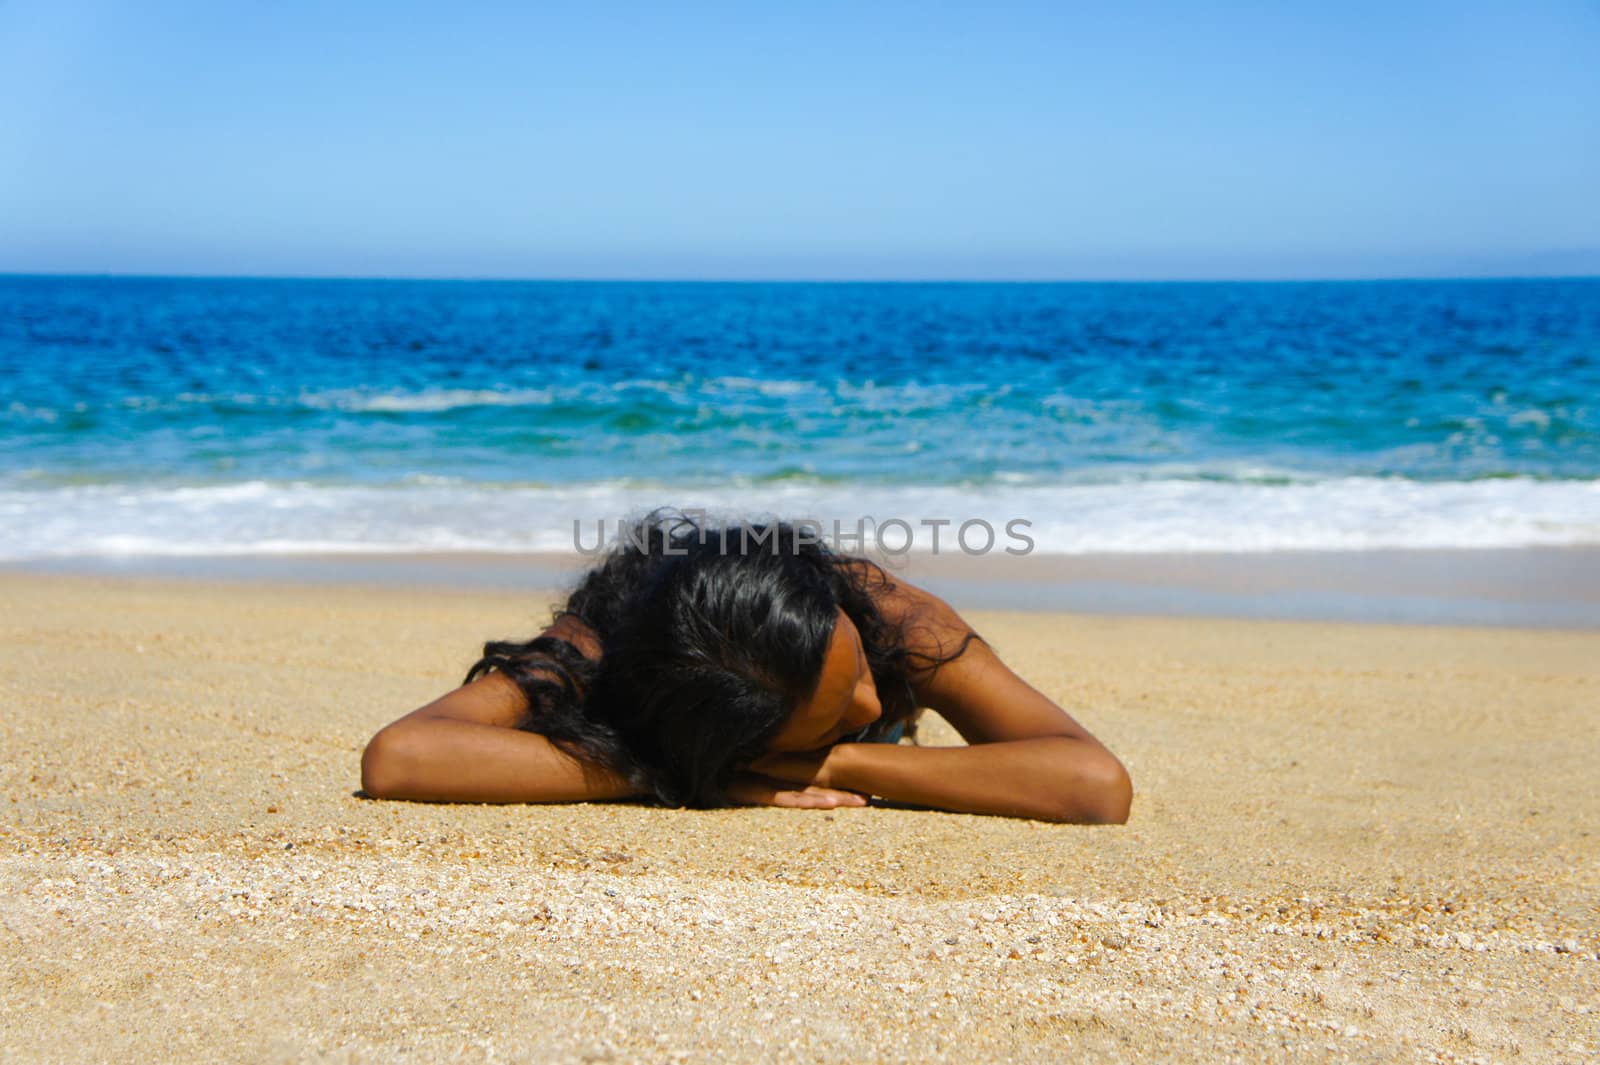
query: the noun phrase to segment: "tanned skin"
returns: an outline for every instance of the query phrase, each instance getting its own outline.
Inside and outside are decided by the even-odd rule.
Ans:
[[[838,741],[878,719],[882,710],[855,626],[841,610],[815,692],[794,712],[765,755],[734,783],[729,797],[737,803],[820,809],[867,804],[868,797],[953,811],[1079,823],[1123,823],[1133,800],[1130,778],[1121,763],[1067,712],[1012,672],[982,639],[971,639],[957,659],[912,678],[917,705],[938,711],[969,745],[947,748]],[[630,798],[636,793],[614,774],[565,753],[542,736],[516,728],[529,709],[520,689],[498,673],[490,673],[408,714],[380,731],[367,746],[362,759],[362,788],[373,797],[452,802],[535,803]],[[876,600],[886,617],[904,622],[911,650],[941,657],[959,648],[972,630],[946,602],[897,578]],[[577,619],[565,616],[544,633],[570,641],[592,659],[601,654],[597,638]]]

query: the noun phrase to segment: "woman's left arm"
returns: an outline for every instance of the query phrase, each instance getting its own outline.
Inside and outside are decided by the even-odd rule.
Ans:
[[[970,745],[965,747],[934,748],[866,743],[843,743],[812,755],[773,755],[753,765],[755,771],[777,778],[882,797],[887,800],[956,811],[1078,823],[1124,823],[1133,798],[1130,778],[1120,761],[1058,705],[1013,673],[982,639],[973,638],[959,657],[939,667],[917,687],[918,701],[943,715]],[[947,603],[901,583],[900,591],[916,596],[918,629],[935,634],[940,645],[954,647],[971,631]]]

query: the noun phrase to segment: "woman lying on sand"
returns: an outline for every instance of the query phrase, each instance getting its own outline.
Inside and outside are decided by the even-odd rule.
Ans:
[[[1015,675],[949,605],[863,559],[836,554],[787,523],[703,528],[688,518],[656,515],[639,522],[581,582],[545,632],[528,643],[490,642],[461,687],[385,727],[369,742],[362,759],[362,787],[372,797],[465,802],[555,802],[650,796],[670,805],[704,807],[731,803],[813,808],[865,805],[869,797],[955,811],[1073,822],[1124,822],[1132,788],[1121,762],[1061,708]],[[934,748],[898,744],[923,706],[942,714],[971,746]]]

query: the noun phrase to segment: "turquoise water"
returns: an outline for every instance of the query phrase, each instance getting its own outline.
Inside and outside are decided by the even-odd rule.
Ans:
[[[443,548],[513,550],[570,546],[573,520],[593,522],[662,502],[787,516],[1028,520],[1039,551],[1191,550],[1600,543],[1600,280],[1267,284],[700,284],[297,281],[0,277],[0,557]]]

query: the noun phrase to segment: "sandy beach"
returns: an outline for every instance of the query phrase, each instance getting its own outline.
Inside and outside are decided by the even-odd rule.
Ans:
[[[547,616],[547,597],[531,593],[13,574],[0,575],[0,688],[6,708],[0,727],[0,1057],[7,1061],[297,1060],[784,1061],[1296,1060],[1580,1062],[1600,1052],[1600,728],[1600,631],[972,612],[969,619],[1022,675],[1067,707],[1125,760],[1138,792],[1127,827],[1083,828],[901,809],[673,811],[632,804],[500,808],[375,802],[358,795],[358,754],[374,729],[454,685],[483,639],[526,634]],[[955,742],[935,721],[923,742]]]

